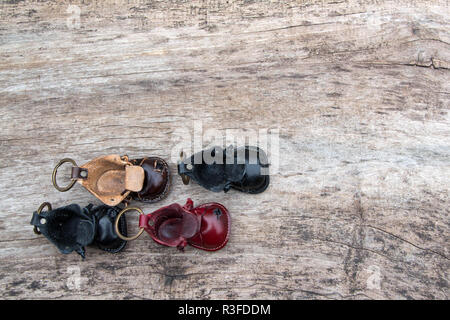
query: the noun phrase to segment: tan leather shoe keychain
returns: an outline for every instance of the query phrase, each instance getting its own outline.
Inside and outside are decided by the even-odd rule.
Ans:
[[[77,181],[79,183],[105,204],[111,206],[115,206],[122,202],[126,202],[131,198],[140,201],[152,203],[161,200],[167,195],[170,185],[170,173],[168,164],[162,159],[158,157],[151,157],[129,160],[128,156],[109,155],[96,158],[79,167],[75,161],[69,158],[62,159],[53,170],[52,179],[53,184],[56,189],[62,192],[70,190]],[[60,187],[57,183],[56,179],[58,167],[67,162],[72,163],[71,180],[69,185],[65,187]]]

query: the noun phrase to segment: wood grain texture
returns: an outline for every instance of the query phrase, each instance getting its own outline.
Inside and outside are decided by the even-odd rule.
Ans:
[[[449,299],[449,293],[450,59],[449,1],[336,1],[332,0],[268,1],[119,1],[2,1],[0,7],[0,169],[1,208],[0,229],[0,296],[5,299],[40,298],[70,299],[87,298],[185,298],[202,299],[229,298],[320,299]],[[160,246],[144,235],[128,245],[122,254],[112,255],[90,247],[84,262],[75,254],[62,255],[44,238],[33,233],[29,222],[33,211],[45,200],[57,207],[76,202],[82,205],[99,202],[78,185],[66,193],[58,193],[50,183],[52,168],[62,158],[71,157],[81,164],[98,156],[112,153],[127,154],[131,157],[156,156],[170,159],[173,187],[167,199],[156,204],[141,206],[147,213],[174,202],[183,203],[189,195],[196,204],[212,201],[222,202],[232,214],[232,235],[226,248],[213,254],[188,247],[184,253]],[[265,194],[250,196],[235,192],[212,194],[195,184],[184,186],[175,171],[176,133],[181,126],[192,132],[196,119],[202,119],[203,128],[230,129],[279,129],[279,169]],[[82,280],[79,289],[70,285],[73,268],[78,266]],[[80,9],[79,26],[73,18],[76,6]],[[379,287],[372,281],[379,274]]]

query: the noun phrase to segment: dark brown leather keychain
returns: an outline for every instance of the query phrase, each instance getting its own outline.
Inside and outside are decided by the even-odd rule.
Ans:
[[[162,159],[158,157],[150,157],[130,160],[127,156],[121,156],[113,154],[96,158],[79,167],[75,161],[69,158],[62,159],[53,170],[52,179],[53,184],[56,189],[62,192],[69,191],[77,181],[106,205],[115,206],[122,202],[126,202],[131,198],[140,201],[152,203],[163,199],[168,193],[170,186],[170,173],[168,164]],[[57,183],[56,178],[58,168],[63,164],[68,162],[73,165],[71,173],[71,177],[72,181],[65,187],[60,187]]]

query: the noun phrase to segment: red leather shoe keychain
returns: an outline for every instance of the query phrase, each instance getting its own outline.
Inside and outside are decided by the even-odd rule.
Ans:
[[[231,222],[229,212],[223,205],[214,202],[203,204],[194,208],[192,199],[187,199],[186,205],[182,206],[176,203],[159,209],[152,213],[144,214],[142,210],[138,208],[128,207],[124,209],[117,215],[115,223],[115,231],[120,238],[127,241],[135,240],[142,234],[144,230],[150,235],[155,242],[165,246],[176,247],[181,250],[188,244],[199,249],[210,251],[215,251],[223,248],[226,244],[229,238]],[[129,237],[122,235],[119,229],[119,220],[124,213],[133,210],[140,212],[139,221],[139,226],[140,230],[135,236]]]

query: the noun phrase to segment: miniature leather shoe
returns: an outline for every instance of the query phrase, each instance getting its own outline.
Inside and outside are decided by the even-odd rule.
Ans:
[[[34,226],[34,232],[37,234],[42,234],[59,249],[61,253],[68,254],[74,251],[81,255],[84,260],[85,256],[85,246],[96,244],[100,249],[112,253],[120,252],[126,246],[126,241],[118,237],[114,228],[116,218],[121,209],[117,207],[111,207],[104,205],[94,207],[91,203],[83,209],[78,204],[73,204],[53,210],[49,203],[45,201],[33,215],[30,224]],[[127,234],[127,226],[125,217],[121,217],[118,221],[118,228],[121,234]],[[48,211],[42,212],[43,207],[48,207]]]
[[[214,202],[203,204],[194,208],[192,200],[188,199],[185,205],[182,206],[176,203],[159,209],[152,213],[146,215],[138,208],[126,208],[116,217],[116,232],[123,240],[133,240],[140,236],[144,230],[149,234],[154,241],[162,245],[172,247],[176,247],[181,250],[188,244],[199,249],[210,251],[215,251],[224,247],[228,241],[230,232],[231,222],[230,216],[228,211],[223,205]],[[139,224],[140,230],[138,234],[130,238],[122,236],[117,223],[122,215],[126,212],[134,209],[140,213],[139,220]]]
[[[168,193],[170,185],[169,181],[170,177],[169,165],[163,159],[156,157],[150,157],[148,158],[129,160],[133,165],[137,165],[143,168],[145,173],[143,185],[140,191],[134,192],[131,193],[132,198],[139,201],[151,203],[156,202],[164,198]]]
[[[131,198],[145,202],[155,202],[160,200],[166,196],[169,190],[170,182],[170,177],[169,166],[163,159],[156,157],[151,157],[133,160],[129,160],[127,156],[120,157],[119,155],[108,155],[96,158],[82,166],[78,167],[74,160],[67,158],[60,161],[53,171],[52,178],[52,182],[56,189],[63,192],[67,191],[77,182],[83,186],[106,205],[113,206],[117,205],[127,199]],[[57,170],[65,162],[69,162],[73,164],[71,176],[72,181],[68,186],[63,188],[59,186],[56,181]]]
[[[268,162],[267,157],[264,151],[258,147],[247,146],[238,148],[230,147],[224,150],[219,147],[214,147],[210,149],[202,151],[178,163],[178,173],[182,178],[184,184],[188,184],[190,179],[195,181],[206,189],[216,192],[224,191],[225,192],[232,188],[242,192],[254,194],[260,193],[266,190],[270,182],[270,178],[268,174]]]

